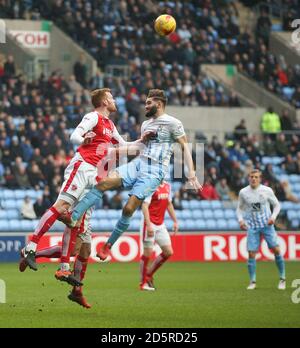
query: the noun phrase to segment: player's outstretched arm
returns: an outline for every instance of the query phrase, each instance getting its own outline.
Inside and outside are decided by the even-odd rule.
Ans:
[[[188,144],[187,140],[186,135],[184,135],[177,139],[177,141],[181,146],[184,153],[184,159],[188,169],[188,181],[191,186],[196,190],[202,189],[202,187],[198,181],[194,167],[194,165],[191,153]]]

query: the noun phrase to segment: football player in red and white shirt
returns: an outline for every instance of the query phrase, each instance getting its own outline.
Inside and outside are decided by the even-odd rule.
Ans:
[[[174,223],[173,230],[175,235],[178,230],[178,224],[173,204],[172,205],[171,185],[164,180],[161,185],[157,189],[152,196],[145,199],[142,206],[143,217],[141,227],[143,245],[144,251],[140,261],[141,282],[140,287],[141,290],[155,290],[153,283],[153,275],[173,253],[170,237],[164,222],[165,213],[167,210]],[[152,264],[148,268],[148,265],[154,246],[155,241],[160,246],[162,253],[156,257]]]
[[[85,115],[80,123],[73,132],[70,139],[73,144],[80,145],[75,155],[66,169],[64,175],[64,182],[57,200],[53,206],[43,215],[30,241],[21,252],[20,266],[26,264],[33,270],[37,270],[37,266],[35,260],[35,255],[38,243],[41,238],[51,227],[60,216],[68,211],[70,207],[77,203],[84,194],[86,189],[91,188],[100,180],[108,174],[101,165],[106,158],[109,144],[118,144],[124,146],[135,144],[141,141],[128,143],[120,136],[113,122],[109,119],[109,115],[117,110],[113,96],[109,88],[104,88],[95,90],[91,92],[91,101],[95,110]],[[56,278],[68,282],[72,285],[83,285],[71,275],[69,268],[69,261],[71,250],[79,230],[80,223],[72,229],[66,228],[64,233],[65,249],[63,246],[61,261],[61,266],[60,270],[56,272]],[[101,168],[101,177],[99,178],[99,169],[97,166]]]

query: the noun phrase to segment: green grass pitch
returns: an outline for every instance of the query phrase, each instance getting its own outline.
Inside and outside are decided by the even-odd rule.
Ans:
[[[85,309],[67,299],[70,285],[56,281],[54,275],[57,265],[50,264],[40,265],[37,273],[29,270],[22,274],[17,270],[17,264],[0,264],[0,278],[6,282],[7,302],[4,304],[0,303],[0,327],[90,327],[117,328],[126,327],[164,328],[189,327],[193,328],[208,327],[300,327],[300,304],[294,304],[291,299],[291,294],[295,289],[291,288],[292,281],[300,277],[299,263],[287,263],[287,291],[277,291],[278,276],[275,264],[260,262],[258,266],[258,288],[254,291],[246,291],[248,280],[246,263],[168,263],[157,273],[156,280],[157,292],[142,292],[138,290],[139,274],[139,265],[135,263],[118,263],[92,264],[88,266],[84,292],[89,302],[94,306],[90,309]]]

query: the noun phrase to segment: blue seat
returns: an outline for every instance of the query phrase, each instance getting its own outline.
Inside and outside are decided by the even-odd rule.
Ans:
[[[26,195],[27,197],[27,191],[25,190],[21,190],[17,189],[19,190],[15,190],[15,198],[18,199],[24,199],[25,197]]]
[[[217,229],[217,225],[216,220],[211,219],[207,219],[209,220],[206,220],[206,226],[208,230],[215,230]]]
[[[224,212],[224,217],[227,219],[234,219],[236,218],[236,214],[235,210],[231,209],[226,209]]]
[[[290,210],[286,212],[288,213],[287,214],[288,220],[292,220],[295,219],[300,218],[300,216],[299,212],[298,212],[295,210]]]
[[[197,219],[195,222],[197,232],[199,230],[206,230],[207,228],[206,221],[202,219]]]
[[[200,202],[202,201],[196,200],[191,200],[190,203],[190,209],[199,209],[201,207],[201,203]]]
[[[9,222],[6,220],[0,220],[0,231],[3,232],[7,232],[11,230],[10,227]]]
[[[221,209],[222,207],[222,202],[218,200],[212,200],[211,203],[211,208],[214,209]]]
[[[106,209],[107,217],[107,218],[111,219],[109,218],[115,219],[120,217],[121,215],[121,211],[113,209],[108,209],[107,211]]]
[[[165,222],[166,227],[168,231],[172,231],[173,227],[173,223],[174,224],[172,220],[170,219],[166,219]]]
[[[62,222],[56,221],[52,227],[50,229],[51,232],[63,232],[65,230],[65,226]]]
[[[2,201],[3,208],[6,209],[16,209],[17,207],[17,203],[15,199],[10,199]]]
[[[300,183],[294,183],[292,187],[293,191],[298,192],[296,193],[300,192]]]
[[[179,219],[179,227],[181,231],[187,230],[186,229],[186,220],[184,219]]]
[[[190,219],[192,218],[192,214],[190,210],[183,210],[181,214],[182,219]]]
[[[224,211],[221,209],[215,209],[217,210],[213,210],[214,217],[217,219],[221,219],[224,218]]]
[[[299,220],[297,219],[293,219],[291,222],[291,228],[296,229],[299,227]]]
[[[207,210],[203,210],[203,218],[206,219],[212,219],[214,216],[213,210],[209,209],[205,209]]]
[[[7,210],[5,213],[7,219],[18,219],[20,215],[18,211],[19,210],[12,209],[14,210],[9,209],[11,210]],[[1,218],[1,210],[0,212],[0,220]]]
[[[282,210],[294,210],[295,206],[295,203],[289,201],[285,201],[281,203],[281,206]]]
[[[140,229],[140,220],[136,219],[132,219],[134,220],[131,220],[130,225],[128,229],[130,231],[139,231]]]
[[[7,212],[9,211],[4,210],[0,210],[0,220],[7,220],[8,219]]]
[[[98,220],[99,222],[99,226],[98,224],[99,231],[111,232],[111,224],[110,220],[106,219],[101,219],[100,221]]]
[[[230,219],[227,221],[227,225],[229,229],[234,230],[238,230],[240,229],[238,221],[234,219]]]
[[[228,223],[227,225],[227,220],[223,219],[218,219],[217,222],[217,229],[220,230],[225,230],[229,227],[227,227]]]
[[[29,231],[33,232],[34,230],[34,222],[30,220],[21,220],[21,229],[22,231],[26,231],[30,232]]]
[[[299,183],[299,180],[300,176],[295,174],[291,174],[290,176],[289,174],[289,181],[291,184],[298,183]]]
[[[189,201],[185,200],[182,200],[182,203],[181,201],[183,209],[190,209]]]
[[[211,201],[206,200],[202,200],[201,199],[200,204],[201,209],[206,209],[211,208]]]
[[[193,219],[199,219],[203,218],[203,214],[202,210],[196,209],[192,211],[192,215]]]
[[[1,192],[1,196],[2,196],[4,200],[11,199],[15,199],[15,194],[13,190],[4,189],[2,193]]]
[[[13,232],[17,232],[22,231],[21,226],[21,220],[19,220],[13,219],[9,221],[9,230]]]
[[[187,220],[186,223],[185,228],[188,230],[193,230],[197,229],[197,226],[194,220]]]

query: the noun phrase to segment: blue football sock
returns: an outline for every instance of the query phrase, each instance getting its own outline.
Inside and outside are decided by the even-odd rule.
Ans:
[[[249,258],[248,261],[248,270],[250,278],[251,283],[252,282],[256,282],[256,259],[254,258]]]
[[[97,187],[93,187],[79,202],[75,207],[73,210],[72,215],[72,220],[76,221],[80,219],[83,214],[97,202],[97,200],[101,199],[103,194],[103,192],[95,188]]]
[[[122,215],[117,224],[112,232],[112,233],[107,242],[113,245],[116,241],[128,228],[130,224],[131,217],[129,217]]]
[[[280,255],[275,255],[275,260],[277,267],[279,271],[280,277],[281,279],[285,279],[285,262],[282,256]]]

